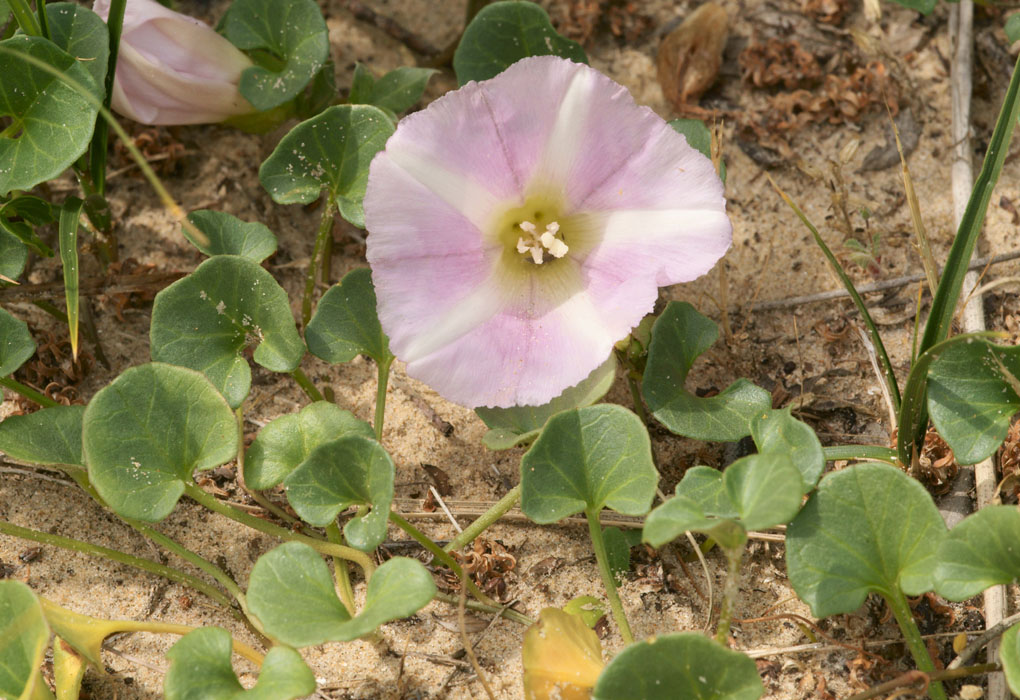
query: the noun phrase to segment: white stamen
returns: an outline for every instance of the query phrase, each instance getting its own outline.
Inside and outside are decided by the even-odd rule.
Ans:
[[[545,251],[549,253],[556,258],[563,258],[570,248],[560,239],[556,237],[560,227],[558,222],[552,222],[546,226],[544,231],[539,235],[535,223],[523,221],[517,226],[527,235],[519,237],[516,248],[520,254],[530,253],[535,264],[542,264]]]

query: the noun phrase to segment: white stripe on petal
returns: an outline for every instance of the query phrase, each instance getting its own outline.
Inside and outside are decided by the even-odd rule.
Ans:
[[[557,118],[549,135],[540,161],[534,175],[542,182],[563,183],[567,182],[577,156],[580,145],[580,136],[583,132],[585,122],[589,118],[593,91],[595,85],[594,72],[586,67],[578,67],[574,73],[557,112]]]
[[[724,211],[712,209],[672,209],[668,210],[623,210],[587,213],[572,216],[571,225],[576,227],[583,246],[588,250],[583,263],[586,268],[597,267],[607,271],[613,269],[625,276],[654,280],[655,285],[664,286],[693,280],[708,272],[730,246],[732,226]]]
[[[426,357],[457,341],[477,327],[483,325],[503,308],[507,303],[502,284],[493,276],[477,286],[473,292],[454,307],[438,318],[427,328],[414,337],[407,340],[400,349],[395,348],[398,357],[409,364]]]
[[[444,167],[428,155],[421,155],[406,147],[401,149],[392,149],[385,151],[385,156],[416,180],[460,213],[480,230],[484,230],[490,222],[495,212],[499,212],[505,205],[485,185],[474,180],[471,176],[455,172]]]

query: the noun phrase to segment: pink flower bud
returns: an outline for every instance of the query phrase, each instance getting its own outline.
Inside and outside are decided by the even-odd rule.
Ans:
[[[144,124],[176,125],[220,122],[231,117],[254,112],[254,107],[240,95],[238,87],[242,71],[254,64],[250,59],[205,23],[191,17],[171,11],[154,0],[127,0],[112,100],[113,111]],[[95,0],[93,10],[105,20],[109,14],[110,0]]]

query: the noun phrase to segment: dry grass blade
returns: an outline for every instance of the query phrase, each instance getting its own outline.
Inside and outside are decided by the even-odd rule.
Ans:
[[[901,142],[899,131],[887,101],[886,105],[895,141],[901,164],[901,171],[906,199],[909,205],[914,232],[916,237],[915,246],[921,259],[930,293],[934,294],[937,284],[937,266],[930,245],[921,215],[918,199],[915,192],[912,179]]]

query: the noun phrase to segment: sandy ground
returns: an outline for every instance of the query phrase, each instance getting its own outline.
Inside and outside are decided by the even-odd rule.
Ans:
[[[742,375],[772,391],[778,405],[793,404],[826,442],[887,443],[890,425],[876,377],[855,330],[859,318],[846,299],[752,312],[752,304],[839,288],[809,234],[772,190],[762,165],[738,144],[741,123],[765,114],[769,91],[742,83],[737,56],[750,41],[792,34],[810,50],[884,61],[899,91],[898,106],[914,110],[920,141],[908,161],[937,260],[944,261],[953,232],[949,185],[950,122],[946,7],[925,20],[886,3],[881,23],[868,22],[855,3],[839,28],[807,32],[798,3],[723,0],[733,24],[719,81],[701,104],[722,111],[734,245],[724,262],[729,283],[723,292],[719,270],[692,284],[665,291],[667,298],[688,300],[719,322],[725,312],[731,331],[699,363],[688,382],[696,389],[722,388]],[[781,135],[788,150],[769,172],[819,226],[829,243],[847,261],[846,237],[881,233],[877,260],[870,269],[850,266],[858,284],[919,272],[899,169],[860,170],[868,151],[885,143],[887,118],[880,107],[855,118],[807,126]],[[415,617],[382,627],[379,640],[325,645],[302,651],[320,681],[320,698],[481,697],[482,689],[462,661],[454,607],[435,601]],[[274,204],[258,183],[257,168],[285,131],[254,137],[212,126],[170,130],[186,152],[164,181],[185,209],[216,208],[267,224],[280,238],[280,251],[267,265],[297,302],[320,211]],[[397,498],[421,498],[430,482],[422,464],[438,466],[452,478],[451,501],[493,502],[517,482],[521,449],[491,453],[481,443],[485,428],[472,412],[444,401],[431,390],[404,375],[398,363],[387,403],[385,444],[397,466]],[[9,574],[65,607],[90,615],[222,626],[251,644],[251,634],[198,594],[121,566],[44,546],[31,563],[20,563],[32,543],[0,536],[0,558]],[[576,525],[541,527],[511,518],[487,532],[516,556],[516,567],[507,577],[507,598],[530,617],[579,595],[604,596],[586,530]],[[24,472],[5,461],[0,472],[0,517],[22,526],[68,535],[147,557],[162,555],[65,481]],[[636,637],[706,628],[705,577],[695,560],[689,579],[676,563],[691,551],[679,542],[662,558],[635,550],[635,570],[620,591]],[[909,666],[900,644],[874,648],[877,658],[838,648],[807,654],[772,653],[758,660],[769,698],[841,697]],[[144,183],[127,171],[112,179],[111,196],[125,258],[166,271],[190,271],[201,261]],[[644,31],[625,39],[601,29],[586,44],[592,63],[666,118],[674,117],[654,77],[658,31],[691,9],[687,3],[654,0],[631,4],[630,14],[647,18]],[[222,565],[243,584],[256,558],[276,542],[184,501],[159,529]],[[85,400],[127,367],[147,361],[150,303],[135,298],[118,313],[117,300],[96,295],[91,301],[111,370],[97,364],[74,386],[73,395]],[[86,698],[160,698],[165,651],[176,638],[141,634],[114,640],[105,658],[110,675],[87,674]],[[340,86],[347,86],[356,60],[382,72],[422,58],[339,0],[324,3]],[[811,616],[786,582],[782,544],[753,540],[744,570],[736,617],[747,619],[782,612]],[[975,164],[980,162],[1009,74],[1009,58],[998,20],[980,16],[974,123]],[[492,688],[502,698],[520,697],[522,625],[477,617],[478,654]],[[376,0],[361,3],[442,49],[455,39],[465,3],[460,1]],[[370,421],[374,407],[375,367],[363,358],[335,368],[308,356],[303,368],[319,385],[332,387],[339,405]],[[917,284],[872,297],[895,366],[905,377]],[[667,494],[690,465],[724,463],[722,446],[691,442],[653,427],[653,444]],[[995,255],[1016,248],[1015,217],[1000,200],[1017,201],[1020,165],[1010,159],[994,194],[979,255]],[[249,432],[305,403],[289,379],[256,368],[247,416]],[[898,637],[878,601],[870,601],[859,612],[820,623],[833,637],[850,644]],[[736,624],[734,646],[744,650],[777,649],[810,641],[795,623],[784,619]],[[334,279],[366,263],[360,233],[341,223],[335,231]],[[986,302],[990,326],[1016,329],[1017,296],[1006,287]],[[29,304],[15,303],[7,308],[28,321],[37,336],[65,331]],[[860,144],[841,169],[853,232],[844,224],[831,165],[854,141]],[[955,623],[928,611],[925,633],[976,624],[972,613]],[[216,20],[224,4],[180,1],[181,10]],[[440,519],[415,520],[435,539],[451,538],[454,527]],[[33,284],[58,278],[59,267],[41,260],[28,278]],[[427,100],[456,85],[448,69],[430,83]],[[561,21],[582,3],[544,2]],[[723,585],[721,557],[707,558],[716,592]],[[612,624],[602,644],[607,658],[622,647]],[[608,399],[628,406],[627,388],[618,380]],[[1017,274],[1016,262],[990,269],[989,279]],[[853,48],[851,30],[870,40],[869,52]],[[17,410],[13,397],[6,395],[0,416]],[[243,680],[253,681],[252,668],[237,662]],[[866,222],[857,212],[864,206],[872,213]],[[402,510],[421,510],[404,500]]]

